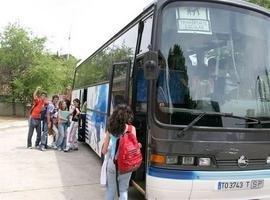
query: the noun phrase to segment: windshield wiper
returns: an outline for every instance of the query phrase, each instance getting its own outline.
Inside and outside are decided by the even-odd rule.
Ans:
[[[192,123],[190,123],[183,129],[177,134],[177,138],[178,137],[186,135],[183,133],[185,132],[198,122],[205,114],[206,116],[206,112],[204,112],[202,113],[195,118],[195,119],[190,122]]]
[[[249,123],[256,124],[261,124],[265,121],[260,121],[260,120],[248,117],[240,116],[236,116],[232,114],[234,113],[229,113],[211,112],[205,112],[196,110],[192,110],[188,113],[195,114],[199,114],[195,119],[191,121],[188,125],[177,134],[177,137],[184,136],[186,131],[193,127],[200,119],[206,115],[209,116],[213,116],[230,117],[239,119],[243,119],[252,121],[254,122],[246,122],[245,124]],[[266,121],[264,122],[270,123],[270,121]]]

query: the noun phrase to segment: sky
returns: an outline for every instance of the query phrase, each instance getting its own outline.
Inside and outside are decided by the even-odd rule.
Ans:
[[[153,0],[97,0],[23,0],[10,0],[2,2],[0,9],[0,28],[1,32],[9,23],[19,23],[22,27],[27,29],[32,32],[34,36],[47,38],[46,48],[53,53],[59,52],[61,54],[65,54],[69,53],[80,59],[84,59],[90,55],[109,39],[138,15],[142,12],[144,8],[150,4]]]

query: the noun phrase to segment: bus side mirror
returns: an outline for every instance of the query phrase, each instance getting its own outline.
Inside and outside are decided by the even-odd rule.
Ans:
[[[154,51],[149,51],[145,53],[143,61],[144,65],[144,76],[146,80],[156,80],[158,77],[159,70],[158,67],[158,53]]]

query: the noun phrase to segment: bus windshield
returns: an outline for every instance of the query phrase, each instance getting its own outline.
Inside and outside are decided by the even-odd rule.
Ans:
[[[268,16],[253,11],[242,8],[219,4],[199,2],[174,2],[163,8],[161,20],[161,28],[159,48],[159,76],[156,85],[156,117],[162,123],[178,125],[188,125],[196,116],[190,115],[186,112],[182,112],[183,109],[187,109],[198,110],[208,112],[214,112],[231,113],[235,116],[240,116],[263,120],[269,120],[270,115],[270,21]],[[222,118],[221,116],[209,116],[202,119],[197,125],[204,126],[227,127],[233,127],[248,128],[247,123],[243,123],[244,117],[241,123],[235,119]]]

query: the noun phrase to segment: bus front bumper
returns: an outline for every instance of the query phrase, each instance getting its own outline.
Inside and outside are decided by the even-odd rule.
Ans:
[[[147,175],[146,180],[146,198],[149,200],[163,200],[168,199],[172,200],[177,199],[220,199],[239,199],[243,200],[252,199],[270,199],[270,170],[239,171],[235,172],[188,172],[188,174],[178,171],[178,175],[173,173],[177,173],[176,170],[171,174],[169,174],[170,170],[160,170],[156,171],[152,169],[150,169]],[[230,189],[231,188],[221,189],[219,187],[220,183],[244,183],[253,181],[259,180],[262,184],[259,189],[253,189],[249,188],[241,189],[236,188]],[[188,176],[192,174],[192,176]]]

